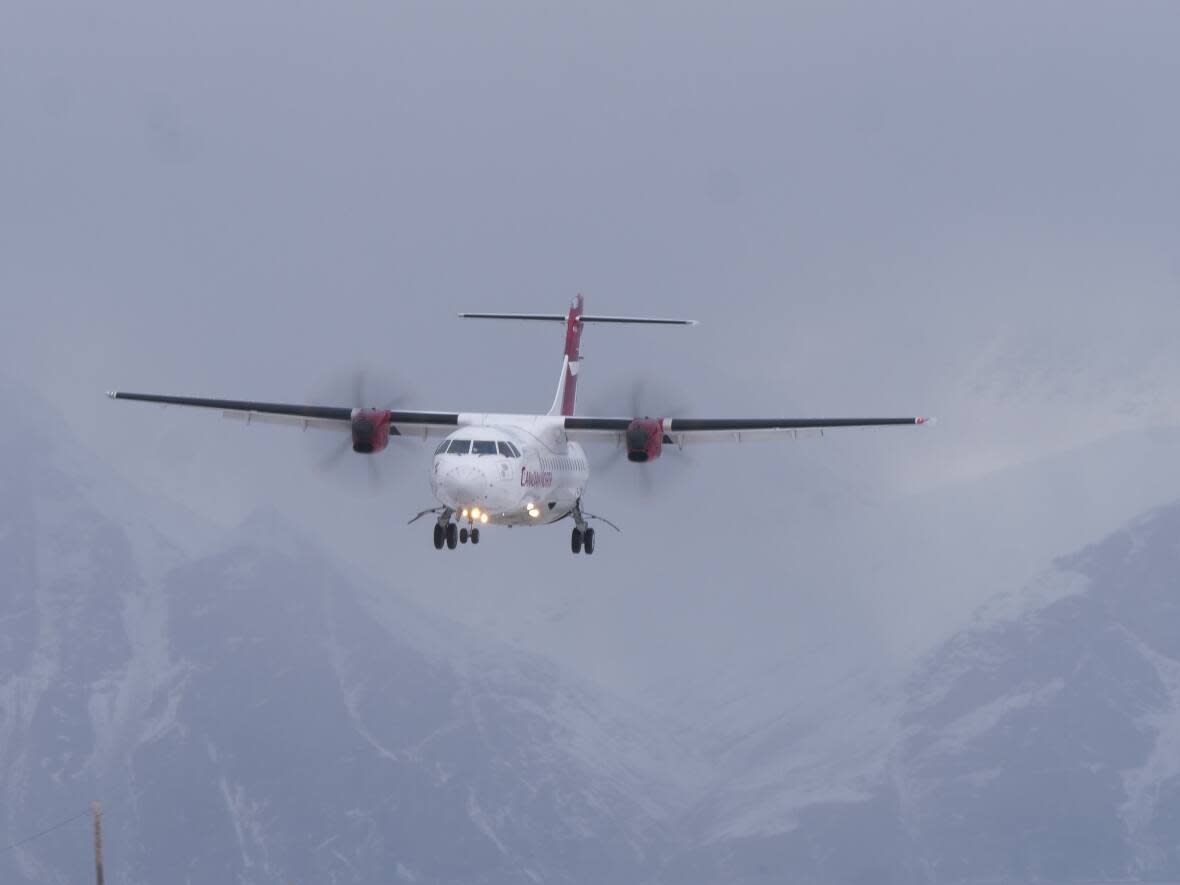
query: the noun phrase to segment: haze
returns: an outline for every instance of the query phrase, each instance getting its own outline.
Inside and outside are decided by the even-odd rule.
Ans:
[[[831,4],[821,3],[519,5],[16,3],[0,6],[0,294],[0,371],[48,398],[67,424],[140,488],[230,527],[257,510],[278,510],[389,589],[549,658],[608,689],[721,735],[773,720],[853,675],[901,668],[967,619],[977,604],[1180,490],[1175,427],[1180,414],[1180,260],[1178,256],[1180,8],[1172,3]],[[580,290],[590,312],[688,316],[702,323],[692,330],[590,328],[578,410],[623,413],[640,378],[651,410],[707,415],[936,415],[931,429],[836,434],[800,443],[702,447],[652,464],[656,495],[640,495],[623,464],[594,477],[586,507],[619,523],[592,558],[571,558],[564,529],[489,533],[479,548],[441,556],[409,516],[430,505],[427,447],[404,441],[381,456],[386,483],[375,492],[357,460],[325,475],[314,467],[334,439],[106,401],[104,389],[349,404],[352,371],[366,369],[373,403],[400,396],[407,407],[496,411],[545,409],[561,362],[557,329],[459,321],[457,310],[559,311]],[[774,673],[774,703],[747,688]]]

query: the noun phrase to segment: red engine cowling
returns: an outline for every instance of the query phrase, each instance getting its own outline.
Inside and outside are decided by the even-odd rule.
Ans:
[[[391,414],[388,410],[370,409],[355,409],[352,414],[351,426],[353,452],[368,454],[378,452],[386,448],[390,435],[390,424]]]
[[[644,418],[632,420],[625,433],[628,460],[632,462],[641,463],[653,460],[661,456],[664,433],[662,419]]]

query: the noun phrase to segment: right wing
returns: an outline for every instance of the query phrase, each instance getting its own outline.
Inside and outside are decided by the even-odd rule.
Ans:
[[[262,422],[309,428],[350,431],[354,408],[271,403],[118,392],[107,393],[111,399],[125,400],[208,409],[221,411],[224,417],[248,422]],[[459,413],[423,411],[390,410],[390,435],[419,436],[444,436],[459,425]]]
[[[826,429],[924,425],[930,420],[922,417],[892,418],[663,418],[664,443],[681,445],[686,442],[719,442],[792,437],[798,436],[800,432],[821,432]],[[565,428],[570,438],[583,441],[621,441],[634,418],[604,418],[571,416],[565,419]]]

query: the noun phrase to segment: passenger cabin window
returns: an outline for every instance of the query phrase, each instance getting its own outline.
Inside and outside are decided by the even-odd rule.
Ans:
[[[495,455],[497,452],[496,442],[487,440],[477,440],[472,443],[472,453],[476,455]]]
[[[448,450],[448,454],[468,454],[471,444],[471,440],[461,440],[457,439],[451,441]]]

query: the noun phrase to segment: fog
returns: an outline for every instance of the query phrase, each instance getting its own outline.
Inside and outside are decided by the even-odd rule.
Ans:
[[[988,598],[1180,490],[1173,428],[1180,417],[1178,214],[1180,10],[1173,4],[606,4],[578,11],[563,5],[18,3],[0,6],[0,370],[48,398],[65,422],[142,490],[177,500],[214,524],[233,526],[257,509],[275,508],[397,593],[536,652],[615,691],[724,733],[741,704],[754,726],[846,677],[905,666]],[[384,483],[375,490],[360,459],[318,472],[331,435],[228,423],[213,415],[108,402],[105,389],[351,405],[352,373],[364,369],[374,403],[398,396],[406,407],[483,411],[544,410],[561,366],[557,328],[459,321],[457,310],[559,311],[579,291],[590,312],[685,316],[701,321],[695,329],[588,329],[578,407],[624,412],[637,378],[653,405],[697,415],[936,415],[936,426],[673,452],[653,465],[653,495],[640,494],[623,463],[592,479],[586,507],[619,523],[593,558],[570,559],[564,529],[489,533],[480,548],[441,556],[409,516],[430,505],[427,447],[399,440],[382,456]],[[770,679],[774,697],[742,700]]]

